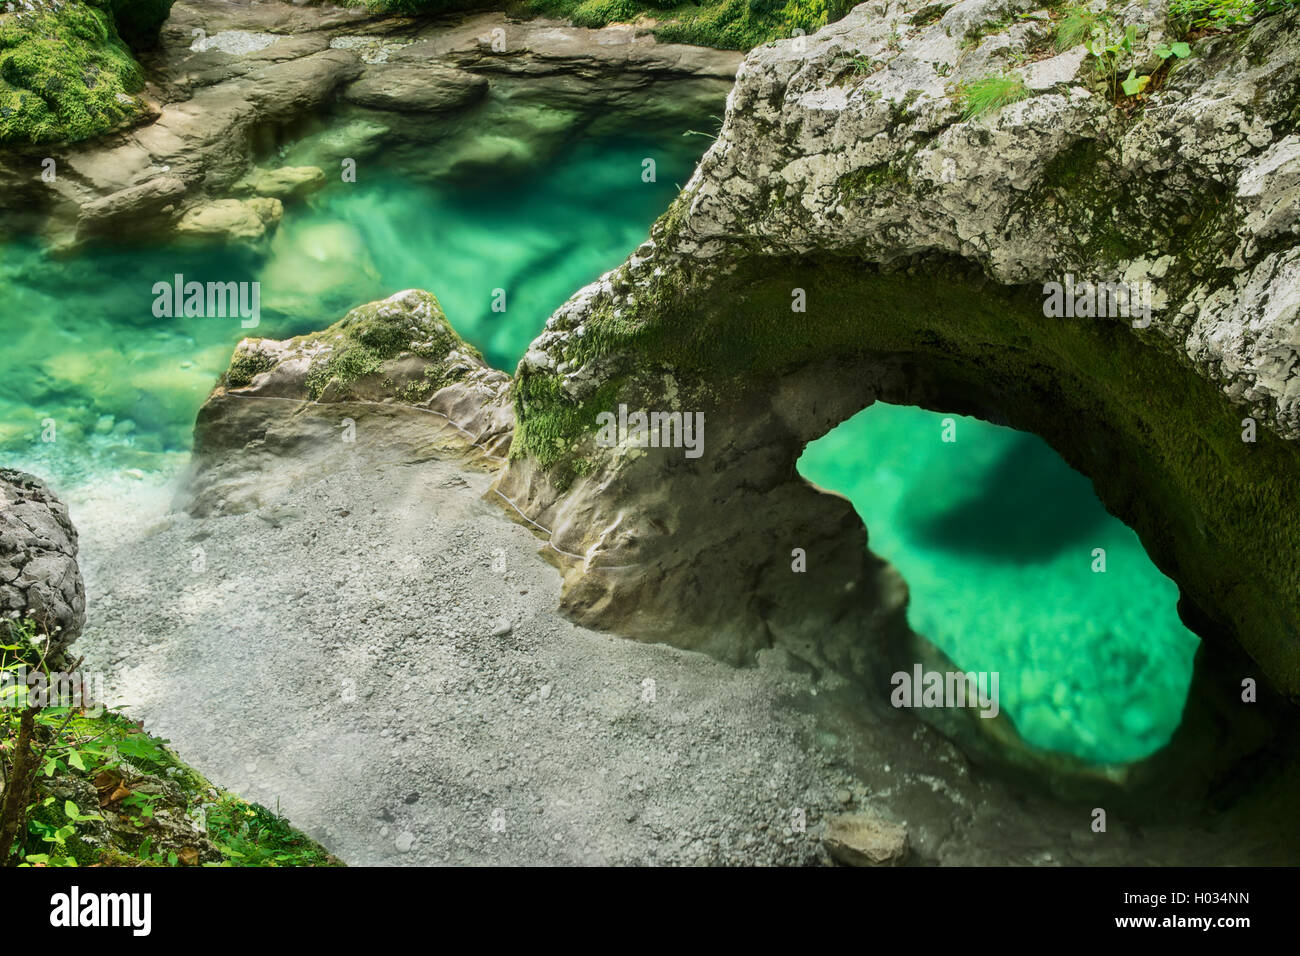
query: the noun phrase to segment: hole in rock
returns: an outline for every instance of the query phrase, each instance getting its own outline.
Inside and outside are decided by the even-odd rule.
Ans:
[[[998,701],[1029,745],[1101,763],[1134,762],[1165,746],[1178,725],[1187,697],[1197,640],[1177,615],[1178,588],[1153,565],[1134,531],[1106,512],[1087,478],[1072,469],[1039,437],[970,418],[878,402],[808,445],[797,468],[813,484],[847,495],[865,524],[872,551],[893,563],[910,586],[909,625],[945,652],[961,670],[999,674]]]

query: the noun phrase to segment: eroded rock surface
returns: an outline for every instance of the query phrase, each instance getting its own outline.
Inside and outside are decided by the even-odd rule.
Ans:
[[[60,653],[76,640],[86,621],[85,589],[77,562],[78,539],[65,504],[40,480],[23,472],[0,468],[0,616],[8,620],[30,616],[42,634],[51,638],[50,659],[57,660]]]

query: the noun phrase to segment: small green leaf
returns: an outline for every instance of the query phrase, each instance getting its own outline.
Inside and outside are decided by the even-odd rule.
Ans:
[[[1185,42],[1180,41],[1172,44],[1170,48],[1173,55],[1181,59],[1189,57],[1191,53],[1191,49],[1189,44]]]
[[[71,820],[77,820],[79,815],[79,809],[75,803],[70,800],[66,800],[64,808],[65,816]]]
[[[1140,76],[1136,76],[1135,70],[1131,70],[1128,76],[1121,84],[1125,94],[1130,96],[1134,96],[1142,92],[1150,82],[1150,77],[1146,75]]]
[[[69,765],[78,770],[84,771],[86,768],[80,753],[76,749],[69,751],[68,758]]]

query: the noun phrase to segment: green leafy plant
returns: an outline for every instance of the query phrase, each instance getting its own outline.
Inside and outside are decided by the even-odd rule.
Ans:
[[[1191,56],[1191,49],[1188,43],[1180,41],[1171,44],[1167,46],[1163,45],[1157,46],[1153,52],[1163,60],[1167,60],[1171,57],[1182,59]]]
[[[1080,7],[1068,8],[1057,30],[1056,45],[1059,50],[1069,49],[1082,44],[1093,61],[1095,70],[1105,84],[1113,102],[1119,103],[1121,96],[1136,97],[1145,92],[1154,80],[1154,74],[1138,73],[1139,64],[1134,62],[1138,28],[1135,24],[1119,25],[1109,15]],[[1188,58],[1192,52],[1190,45],[1182,40],[1156,47],[1154,53],[1163,61]]]

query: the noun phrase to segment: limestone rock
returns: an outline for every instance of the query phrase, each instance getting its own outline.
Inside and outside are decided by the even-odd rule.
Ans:
[[[92,201],[81,207],[77,228],[78,234],[82,238],[99,235],[106,235],[126,229],[138,229],[140,224],[165,215],[168,207],[174,208],[187,191],[187,184],[177,176],[160,175]]]
[[[1300,83],[1300,9],[1261,19],[1239,35],[1201,40],[1148,97],[1121,107],[1078,49],[1041,57],[1052,45],[1052,25],[1019,0],[959,0],[935,22],[913,23],[915,5],[867,2],[815,34],[754,48],[739,67],[721,131],[671,208],[632,257],[561,305],[524,355],[514,385],[524,410],[501,489],[568,552],[562,607],[582,623],[742,658],[784,640],[866,676],[900,632],[905,586],[866,551],[866,533],[850,508],[799,480],[795,463],[805,444],[877,400],[976,415],[1040,435],[1090,479],[1108,509],[1135,528],[1153,561],[1180,584],[1180,610],[1204,635],[1235,639],[1284,692],[1300,694],[1300,483],[1300,275],[1294,106]],[[699,410],[708,420],[705,456],[693,464],[670,452],[599,446],[592,423],[615,394],[631,408]],[[1041,292],[1066,276],[1149,286],[1151,323],[1136,327],[1127,315],[1048,321]],[[1007,73],[1024,82],[1024,98],[972,116],[962,92],[984,77]],[[1138,28],[1133,62],[1144,64],[1167,38],[1163,7],[1126,6],[1121,17]],[[773,541],[816,552],[829,577],[794,588]],[[807,318],[791,312],[792,293],[807,295]],[[1242,440],[1245,417],[1254,418],[1261,438]],[[641,582],[650,573],[659,585],[653,598]]]
[[[77,536],[66,507],[40,479],[24,473],[0,468],[0,618],[9,620],[30,616],[41,631],[51,637],[53,650],[57,653],[75,641],[85,623],[85,591],[77,560]]]

